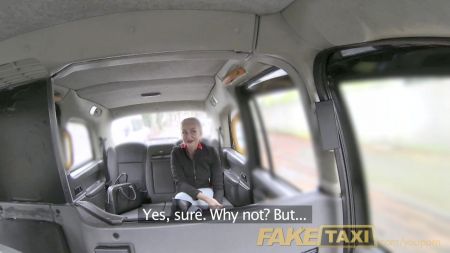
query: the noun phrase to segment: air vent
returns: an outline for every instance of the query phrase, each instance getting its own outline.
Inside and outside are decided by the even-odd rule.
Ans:
[[[144,97],[154,97],[159,96],[162,94],[159,92],[151,92],[147,93],[142,93],[141,96]]]

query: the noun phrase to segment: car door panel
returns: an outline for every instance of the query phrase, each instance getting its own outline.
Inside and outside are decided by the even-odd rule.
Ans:
[[[252,172],[253,184],[254,188],[253,190],[254,198],[255,202],[263,201],[263,200],[283,197],[290,196],[294,196],[300,194],[299,190],[291,186],[282,180],[270,174],[270,172],[266,170],[260,169],[254,169]]]
[[[67,176],[70,187],[74,201],[88,201],[93,203],[103,209],[106,200],[105,181],[103,170],[103,162],[93,162],[83,167],[78,169],[72,172]]]
[[[229,167],[230,168],[224,170],[224,181],[225,197],[235,206],[243,206],[251,203],[252,202],[250,185],[249,178],[246,171],[245,158],[232,149],[230,148],[223,149],[224,158]]]

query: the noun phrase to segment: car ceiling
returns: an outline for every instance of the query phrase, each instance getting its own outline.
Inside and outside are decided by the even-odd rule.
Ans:
[[[0,6],[0,65],[31,58],[37,59],[52,74],[70,64],[122,56],[165,53],[204,52],[218,51],[223,52],[245,53],[255,58],[269,56],[289,63],[304,81],[311,98],[315,99],[315,89],[313,71],[314,58],[321,50],[335,46],[392,38],[411,37],[450,37],[448,28],[450,5],[447,0],[375,0],[317,0],[313,1],[301,0],[253,0],[247,1],[225,0],[111,1],[104,0],[90,1],[71,1],[29,0],[25,1],[1,1]],[[233,67],[228,58],[174,59],[155,64],[151,61],[119,66],[107,66],[82,69],[59,77],[55,82],[58,86],[72,89],[78,92],[80,96],[110,108],[117,108],[132,103],[146,103],[150,98],[143,98],[139,95],[144,92],[161,92],[162,96],[151,98],[157,101],[176,101],[185,100],[200,101],[206,98],[214,84],[214,76],[224,66]],[[274,59],[265,58],[264,62],[273,63]],[[7,69],[19,69],[15,63]],[[32,65],[26,73],[35,71]]]
[[[262,15],[280,12],[295,0],[186,0],[113,0],[76,1],[70,0],[7,0],[0,2],[0,41],[21,34],[77,20],[106,15],[127,12],[153,10],[202,10],[225,11],[252,13]]]
[[[146,62],[86,69],[81,71],[77,71],[62,78],[54,79],[54,84],[71,89],[76,91],[79,96],[108,108],[114,108],[138,104],[152,103],[168,101],[204,101],[207,97],[214,85],[214,78],[216,74],[227,61],[223,59],[185,59],[173,60],[166,61]],[[146,97],[141,94],[157,92],[161,95]]]

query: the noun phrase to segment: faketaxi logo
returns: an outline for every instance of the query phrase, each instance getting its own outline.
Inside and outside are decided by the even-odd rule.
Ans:
[[[325,225],[318,228],[309,228],[305,227],[293,228],[283,228],[279,227],[271,228],[261,228],[258,233],[257,244],[259,246],[270,246],[274,245],[289,246],[293,244],[293,243],[298,246],[318,246],[341,247],[372,246],[376,245],[375,244],[373,233],[373,229],[371,225],[357,225],[353,226],[349,225]]]

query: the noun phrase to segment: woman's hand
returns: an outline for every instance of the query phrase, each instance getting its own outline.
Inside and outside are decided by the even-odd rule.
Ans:
[[[219,203],[216,199],[212,198],[210,198],[208,197],[209,200],[205,201],[207,202],[210,209],[218,209],[223,208],[223,205]]]
[[[201,192],[200,191],[197,195],[197,198],[206,202],[208,205],[210,209],[218,209],[223,208],[223,205],[218,202],[217,200],[206,195]]]

